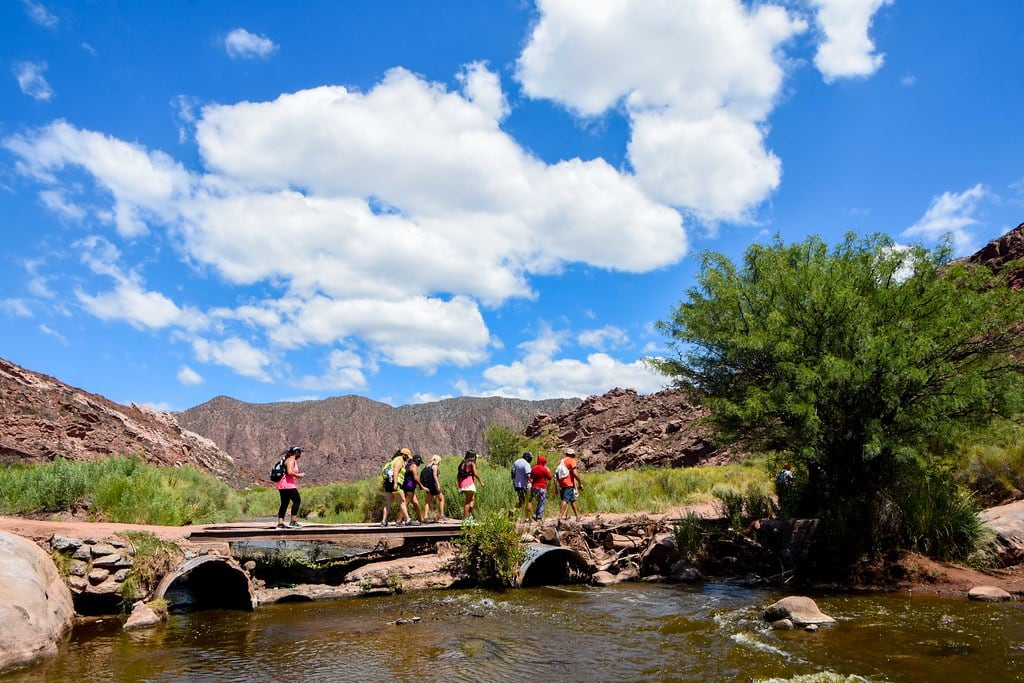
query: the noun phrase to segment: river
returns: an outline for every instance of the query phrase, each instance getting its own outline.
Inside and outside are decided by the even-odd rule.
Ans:
[[[326,602],[265,605],[254,612],[211,610],[171,616],[168,622],[152,629],[124,632],[116,618],[78,626],[55,658],[0,677],[0,681],[361,681],[811,681],[1024,681],[1024,606],[1018,603],[995,604],[905,595],[815,595],[819,607],[840,623],[815,632],[769,630],[761,618],[764,607],[783,596],[773,591],[718,584],[696,586],[634,583],[602,588],[582,586],[528,588],[497,593],[478,590],[433,591]],[[420,619],[400,626],[396,620]]]

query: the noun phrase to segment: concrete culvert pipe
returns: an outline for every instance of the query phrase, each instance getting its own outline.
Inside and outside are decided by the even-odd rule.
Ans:
[[[518,585],[522,587],[586,582],[592,573],[589,563],[575,551],[564,547],[541,544],[531,544],[526,546],[526,556],[518,575]]]
[[[176,570],[163,577],[156,590],[155,597],[167,599],[169,612],[179,613],[208,609],[223,609],[254,610],[257,604],[256,592],[247,573],[232,558],[213,555],[205,555],[189,560]]]

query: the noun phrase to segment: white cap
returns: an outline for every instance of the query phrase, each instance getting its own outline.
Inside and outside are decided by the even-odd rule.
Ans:
[[[565,455],[575,455],[575,450],[571,447],[569,447],[564,450]]]

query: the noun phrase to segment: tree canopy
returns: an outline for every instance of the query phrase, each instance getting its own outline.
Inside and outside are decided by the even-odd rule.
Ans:
[[[671,338],[672,357],[650,360],[657,369],[704,396],[722,436],[782,454],[803,466],[812,490],[811,514],[826,513],[841,502],[862,503],[869,491],[875,502],[905,483],[905,473],[931,469],[969,428],[1021,411],[1024,374],[1020,361],[1024,299],[986,268],[952,260],[949,248],[899,247],[885,236],[860,237],[851,233],[832,249],[816,236],[788,246],[776,238],[772,244],[750,246],[739,267],[718,253],[703,253],[697,283],[659,329]]]

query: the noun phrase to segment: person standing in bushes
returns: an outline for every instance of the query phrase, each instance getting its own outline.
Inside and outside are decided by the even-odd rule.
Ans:
[[[457,473],[457,484],[463,495],[464,504],[463,509],[463,521],[472,520],[475,503],[476,483],[483,487],[483,483],[478,474],[476,466],[477,454],[473,451],[466,451],[464,459],[459,465]]]
[[[409,448],[402,448],[395,452],[390,462],[391,476],[384,480],[383,484],[385,497],[381,526],[387,526],[389,509],[393,503],[398,502],[399,510],[397,524],[402,524],[409,519],[404,493],[401,488],[404,478],[405,463],[413,456]]]
[[[519,510],[529,501],[530,487],[531,461],[533,456],[531,452],[525,451],[522,456],[513,463],[511,470],[511,474],[514,490],[517,496],[517,501],[513,508],[509,511],[510,518],[515,519],[518,515]],[[526,515],[530,516],[528,510]]]
[[[561,504],[558,519],[558,523],[567,518],[567,512],[570,505],[578,523],[580,515],[577,504],[579,494],[583,489],[582,482],[577,473],[578,464],[575,458],[575,450],[570,447],[564,450],[565,457],[559,462],[555,474],[561,494]]]
[[[435,521],[440,522],[446,522],[445,511],[445,499],[440,485],[439,464],[441,460],[440,456],[435,454],[431,458],[429,465],[423,469],[420,475],[420,481],[426,487],[426,491],[424,503],[424,520],[430,517],[430,505],[436,501],[439,514]]]
[[[300,446],[292,446],[285,452],[285,475],[275,484],[280,496],[280,503],[277,526],[278,529],[291,528],[296,528],[300,526],[297,521],[301,500],[296,481],[305,475],[299,471],[298,461],[303,451]],[[289,524],[285,525],[285,516],[289,503],[291,504],[291,520]]]
[[[419,489],[426,489],[419,477],[419,467],[424,462],[420,454],[414,454],[406,464],[404,479],[402,486],[404,494],[404,503],[408,514],[409,505],[411,505],[416,514],[416,519],[409,518],[406,522],[407,525],[418,525],[422,524],[424,517],[416,494]]]
[[[537,502],[536,512],[533,516],[534,521],[538,522],[542,521],[545,510],[549,483],[552,479],[552,473],[546,465],[547,459],[542,455],[538,457],[537,465],[533,466],[530,473],[530,499],[527,504],[527,516],[529,517],[532,511],[533,501]]]

